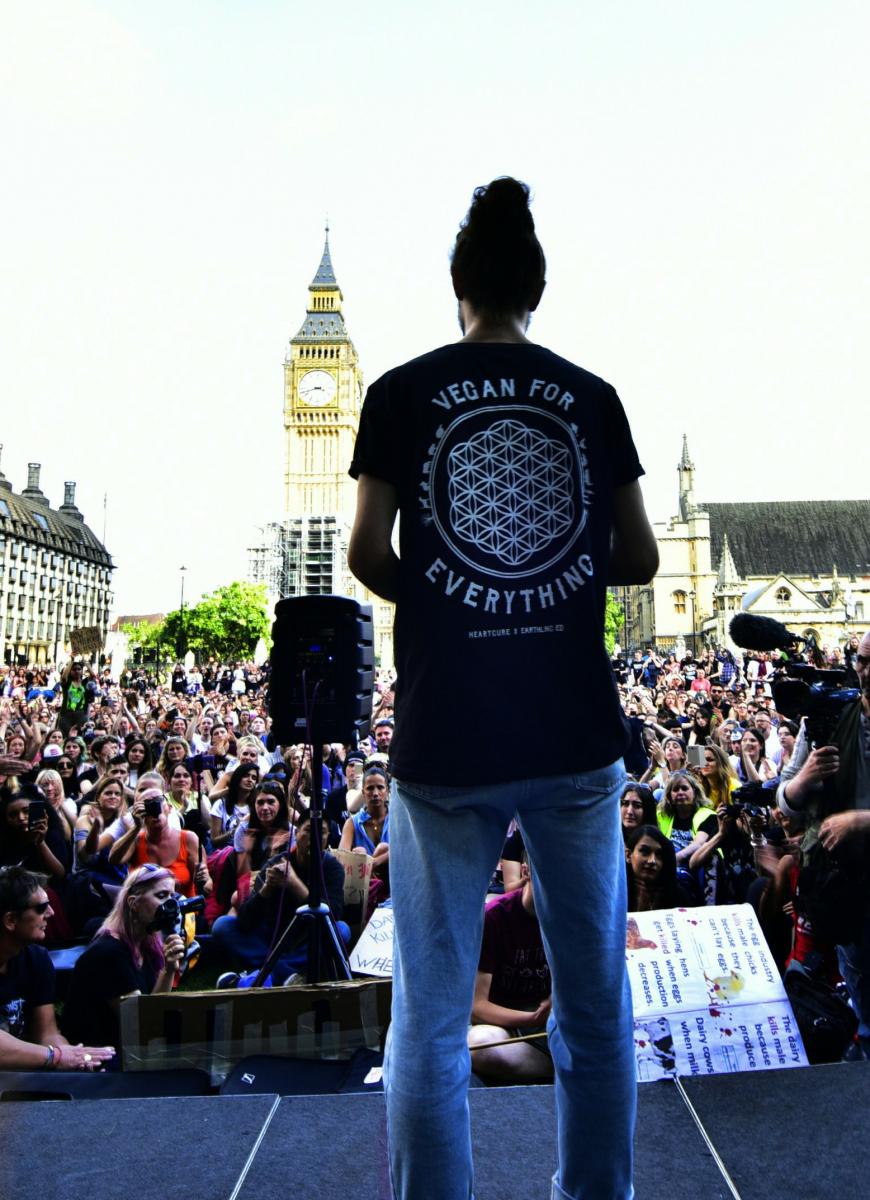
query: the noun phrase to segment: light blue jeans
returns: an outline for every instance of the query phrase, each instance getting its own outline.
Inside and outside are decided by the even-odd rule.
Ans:
[[[466,1039],[481,942],[485,892],[515,812],[531,860],[535,900],[553,983],[549,1038],[554,1063],[559,1161],[552,1188],[553,1200],[629,1200],[632,1196],[632,1149],[636,1104],[631,998],[625,966],[626,893],[625,867],[618,798],[625,775],[621,760],[610,766],[575,776],[548,777],[475,788],[446,788],[393,781],[391,808],[391,888],[395,920],[392,1023],[387,1038],[385,1077],[392,1182],[396,1200],[470,1200],[474,1193],[467,1089],[471,1064]]]

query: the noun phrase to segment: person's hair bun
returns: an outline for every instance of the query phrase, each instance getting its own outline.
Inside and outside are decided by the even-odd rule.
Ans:
[[[526,312],[537,304],[544,286],[546,265],[542,249],[535,233],[534,221],[529,207],[530,189],[525,183],[509,177],[502,177],[474,190],[471,205],[458,233],[452,257],[451,269],[458,296],[471,302],[475,308],[495,314]]]
[[[534,232],[534,222],[529,207],[530,188],[525,183],[509,177],[501,177],[484,186],[475,189],[465,225],[475,235],[497,234],[502,233],[509,236],[518,228],[526,232]]]

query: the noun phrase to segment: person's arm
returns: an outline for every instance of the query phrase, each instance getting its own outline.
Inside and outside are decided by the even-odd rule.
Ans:
[[[398,599],[400,562],[392,546],[391,538],[398,508],[398,495],[395,486],[374,476],[363,473],[359,475],[355,518],[348,549],[348,565],[354,576],[370,590],[384,599],[393,602]]]
[[[198,837],[194,832],[183,829],[181,835],[184,839],[187,852],[187,858],[188,866],[198,894],[203,895],[209,895],[212,891],[214,886],[205,861],[200,859],[200,845]]]
[[[353,850],[354,836],[354,824],[352,819],[348,818],[345,822],[343,827],[339,845],[340,850],[349,852]]]
[[[607,582],[611,585],[647,584],[654,576],[659,566],[659,555],[656,541],[646,513],[639,481],[635,480],[629,484],[615,489],[613,501],[613,521]]]
[[[471,1013],[472,1023],[493,1025],[505,1028],[534,1028],[544,1024],[550,1011],[551,1003],[549,999],[545,1000],[533,1011],[516,1010],[492,1003],[489,998],[493,975],[479,970],[476,974],[474,995]]]
[[[706,863],[719,848],[727,833],[729,815],[727,806],[722,805],[717,811],[718,828],[716,833],[711,836],[705,834],[705,839],[695,850],[689,860],[688,867],[690,871],[695,871]]]
[[[684,865],[688,866],[693,856],[709,839],[709,835],[702,830],[698,830],[695,834],[692,842],[687,846],[680,850],[676,854],[676,860],[678,865]]]
[[[503,858],[500,863],[500,868],[502,872],[502,878],[505,893],[516,890],[522,883],[521,866],[520,862]]]
[[[135,849],[136,841],[142,825],[142,812],[145,804],[139,799],[132,809],[133,825],[115,841],[109,851],[108,859],[111,865],[121,865],[128,862],[132,857]]]

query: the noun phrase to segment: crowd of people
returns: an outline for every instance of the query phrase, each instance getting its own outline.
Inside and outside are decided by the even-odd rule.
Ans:
[[[0,685],[0,1068],[100,1069],[120,1064],[119,1001],[124,994],[165,992],[177,985],[186,960],[186,937],[160,931],[156,913],[174,896],[203,898],[197,926],[222,987],[258,968],[307,896],[311,882],[312,753],[304,745],[274,746],[269,736],[268,669],[242,663],[186,671],[179,663],[164,681],[142,669],[128,670],[120,681],[75,660],[58,669],[8,668]],[[807,822],[794,798],[830,771],[830,756],[808,747],[802,724],[777,711],[772,684],[777,663],[767,656],[708,650],[680,657],[647,649],[625,656],[617,650],[611,663],[630,734],[620,806],[629,912],[706,904],[751,903],[780,966],[820,954],[830,983],[847,975],[835,942],[815,932],[797,886]],[[548,1080],[553,1074],[545,1033],[550,1001],[550,979],[520,827],[512,822],[490,886],[469,1035],[474,1070],[490,1081]],[[389,899],[389,754],[394,725],[392,675],[378,676],[370,735],[361,745],[324,745],[321,777],[324,893],[346,947],[361,930],[344,918],[345,869],[334,852],[354,852],[372,859],[371,907]],[[88,945],[76,963],[58,1027],[50,962],[45,947]],[[291,938],[271,972],[276,985],[305,977],[306,946]],[[855,638],[845,652],[865,686],[870,670]],[[777,802],[789,780],[793,805]],[[869,1035],[862,1015],[862,1052]]]

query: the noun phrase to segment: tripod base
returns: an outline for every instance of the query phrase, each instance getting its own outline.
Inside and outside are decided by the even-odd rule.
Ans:
[[[308,904],[301,905],[263,964],[252,984],[255,988],[261,986],[279,959],[285,944],[290,940],[307,944],[306,980],[310,984],[352,979],[352,973],[342,940],[328,906],[321,903],[315,906]]]

